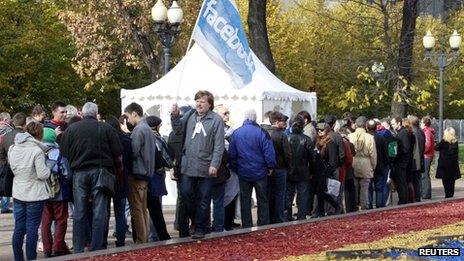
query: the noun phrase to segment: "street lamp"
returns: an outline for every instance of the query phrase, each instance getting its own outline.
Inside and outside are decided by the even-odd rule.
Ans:
[[[170,50],[174,44],[175,39],[180,32],[180,24],[183,19],[183,12],[179,5],[178,5],[177,1],[173,1],[171,7],[167,9],[162,0],[158,0],[152,8],[151,12],[152,18],[155,24],[155,31],[163,46],[164,56],[164,74],[167,74],[169,72],[169,68]]]
[[[440,74],[439,104],[439,139],[441,139],[443,135],[443,118],[444,96],[444,74],[445,68],[451,64],[459,55],[459,50],[461,43],[461,37],[455,29],[453,33],[449,38],[449,42],[452,52],[447,54],[445,51],[441,50],[434,52],[433,49],[435,45],[435,38],[429,30],[423,38],[423,45],[426,50],[425,56],[425,60],[431,60],[432,64],[438,67]]]

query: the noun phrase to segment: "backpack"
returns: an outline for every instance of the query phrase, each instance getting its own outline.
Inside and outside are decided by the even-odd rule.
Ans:
[[[166,142],[165,142],[163,138],[156,136],[155,139],[156,150],[155,155],[155,170],[157,170],[163,168],[172,168],[174,164],[173,163],[173,158],[172,154],[169,149]]]
[[[388,142],[388,156],[391,158],[393,158],[397,156],[398,152],[398,142],[395,140],[390,140],[392,141]]]
[[[46,164],[50,169],[50,175],[49,177],[46,181],[47,186],[46,187],[48,192],[50,196],[50,198],[54,198],[58,195],[59,195],[61,188],[60,181],[62,174],[62,168],[61,163],[60,163],[62,158],[61,152],[56,160],[52,159],[50,153],[54,150],[52,149],[51,149],[46,152],[47,159],[46,157]]]

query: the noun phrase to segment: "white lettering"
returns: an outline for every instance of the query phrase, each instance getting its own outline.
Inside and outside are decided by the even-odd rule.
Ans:
[[[248,70],[253,70],[253,59],[250,51],[247,55],[243,44],[240,40],[238,36],[238,28],[234,28],[232,25],[228,24],[227,20],[223,17],[219,15],[217,10],[213,7],[217,4],[217,0],[210,0],[206,5],[206,9],[202,16],[206,19],[206,21],[220,36],[223,41],[232,49],[236,51],[237,55],[240,59],[244,60],[246,65],[250,69]]]
[[[218,17],[215,22],[213,27],[216,32],[219,33],[221,32],[222,28],[224,28],[226,24],[227,26],[227,21],[222,17]],[[221,34],[221,38],[225,39],[222,36]],[[218,26],[222,24],[222,27]]]

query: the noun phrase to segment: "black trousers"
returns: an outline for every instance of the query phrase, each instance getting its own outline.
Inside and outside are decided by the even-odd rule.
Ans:
[[[236,204],[238,196],[238,195],[234,197],[234,199],[226,206],[225,207],[225,215],[224,226],[225,230],[232,230],[234,226],[236,208]]]
[[[407,172],[405,167],[400,166],[396,165],[394,169],[393,174],[391,177],[395,184],[396,190],[398,194],[399,199],[398,204],[404,204],[408,203],[408,191],[407,176]]]
[[[354,180],[353,178],[349,179],[345,179],[345,184],[344,188],[345,196],[345,202],[346,212],[353,212],[357,211],[356,192],[356,190]]]
[[[170,235],[168,234],[165,221],[162,210],[162,205],[160,199],[160,197],[156,196],[147,195],[147,206],[149,213],[151,219],[156,230],[159,240],[167,240],[171,239]]]
[[[445,194],[445,198],[449,198],[454,196],[455,184],[455,180],[453,179],[443,179],[442,181],[444,188]]]

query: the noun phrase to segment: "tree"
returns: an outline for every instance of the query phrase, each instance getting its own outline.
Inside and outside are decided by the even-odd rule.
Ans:
[[[103,0],[73,1],[55,0],[60,9],[60,19],[66,26],[73,37],[77,51],[73,66],[80,76],[87,80],[86,88],[88,89],[98,82],[111,82],[119,86],[125,86],[124,82],[115,82],[115,73],[120,65],[148,77],[146,84],[154,81],[163,75],[163,65],[161,55],[161,45],[152,28],[153,24],[150,13],[154,0]],[[181,1],[184,14],[183,31],[173,51],[174,62],[180,59],[180,54],[184,54],[201,4],[196,1]]]
[[[67,102],[85,100],[87,93],[82,90],[83,83],[76,74],[71,66],[71,61],[74,55],[74,49],[65,29],[56,18],[54,9],[40,1],[0,1],[0,91],[1,95],[0,110],[12,112],[22,111],[27,114],[37,102],[47,107],[55,100],[63,100]]]
[[[406,92],[409,86],[412,82],[412,74],[413,54],[414,40],[416,24],[416,20],[418,15],[418,0],[404,0],[403,5],[402,26],[401,31],[398,60],[398,74],[399,76],[396,85],[396,92]],[[392,98],[391,115],[394,116],[406,117],[407,103],[402,100],[399,101]]]
[[[267,0],[249,0],[248,20],[249,34],[251,47],[257,56],[263,63],[271,72],[275,72],[275,64],[270,45],[268,37],[268,33],[267,29],[266,18]]]

